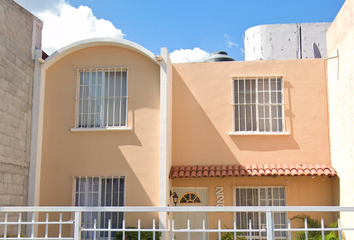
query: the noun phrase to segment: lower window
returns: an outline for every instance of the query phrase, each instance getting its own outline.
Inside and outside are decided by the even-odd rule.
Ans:
[[[235,206],[286,206],[285,187],[235,187]],[[251,220],[252,225],[252,229],[266,229],[266,213],[262,212],[236,212],[236,222],[237,228],[244,229],[249,229],[249,220]],[[287,216],[286,212],[277,212],[273,214],[274,228],[286,228]],[[258,233],[260,232],[252,232],[252,239],[257,240],[266,240],[266,232]],[[284,232],[275,232],[275,239],[280,240],[287,240],[287,234],[284,230]],[[248,232],[245,236],[249,236]]]
[[[125,181],[125,177],[117,176],[119,177],[77,177],[75,181],[75,206],[95,207],[100,206],[104,207],[119,206],[124,206]],[[111,220],[111,228],[122,228],[122,223],[124,216],[122,212],[82,212],[82,226],[88,228],[93,228],[96,220],[96,228],[108,228],[108,221]],[[81,239],[93,239],[95,233],[83,231],[81,235]],[[108,232],[97,232],[96,238],[108,238]],[[112,236],[116,236],[116,232],[112,232]]]

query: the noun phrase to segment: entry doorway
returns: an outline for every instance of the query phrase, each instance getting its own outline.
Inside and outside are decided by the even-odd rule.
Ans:
[[[179,198],[178,199],[177,206],[208,206],[208,188],[173,188],[173,191],[176,192]],[[187,220],[190,219],[190,229],[203,229],[203,218],[205,221],[205,227],[208,228],[208,213],[204,212],[174,212],[175,229],[187,229]],[[188,233],[177,233],[175,235],[178,240],[188,240]],[[203,233],[191,233],[191,239],[196,240],[203,240]],[[208,240],[208,235],[206,232],[206,240]]]

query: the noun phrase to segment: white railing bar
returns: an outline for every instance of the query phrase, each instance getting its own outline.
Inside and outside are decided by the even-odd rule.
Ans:
[[[139,232],[139,230],[137,229],[124,229],[124,231],[123,230],[123,229],[104,228],[103,228],[80,228],[80,231],[101,232],[99,231],[113,232]],[[155,232],[156,230],[151,229],[147,229],[143,228],[145,229],[140,229],[140,231],[149,232]],[[165,232],[171,231],[168,229],[158,229],[158,231]],[[195,229],[190,229],[191,232],[195,230]],[[201,231],[201,229],[197,229],[200,233]],[[178,231],[177,229],[176,231]]]
[[[339,239],[342,240],[342,235],[340,230],[338,230]],[[340,220],[338,217],[338,222],[337,226],[340,227],[341,225]]]
[[[206,233],[209,232],[261,232],[265,232],[268,230],[264,229],[235,229],[237,230],[231,229],[189,229],[191,230],[185,229],[175,229],[174,232],[183,232],[185,233],[190,232],[192,233],[197,232],[201,232],[205,231]],[[128,228],[123,230],[122,228],[109,228],[111,229],[105,228],[82,228],[79,230],[87,232],[97,232],[104,231],[109,232],[107,231],[114,232],[137,232],[140,230],[136,229],[130,229]],[[294,228],[290,229],[286,228],[276,228],[278,229],[273,229],[274,232],[294,232],[305,231],[305,229],[303,228]],[[324,228],[325,232],[330,231],[337,231],[344,230],[342,231],[350,230],[354,230],[354,226],[353,228]],[[315,232],[321,230],[321,228],[307,228],[306,231],[311,232]],[[157,230],[150,229],[145,229],[144,227],[144,232],[153,232]],[[170,231],[170,229],[158,229],[159,232],[166,232]]]
[[[32,213],[32,220],[31,233],[31,237],[33,240],[34,236],[34,224],[33,224],[35,221],[35,215],[36,214]]]
[[[274,230],[273,225],[272,212],[268,211],[267,213],[266,211],[266,216],[267,232],[267,239],[271,240],[274,239]]]
[[[61,224],[62,220],[62,213],[60,213],[59,218],[59,223],[60,221],[59,226],[59,232],[58,237],[61,238],[62,232],[62,222]]]
[[[294,228],[290,229],[285,228],[281,229],[273,229],[273,230],[278,232],[285,231],[289,232],[300,231],[305,231],[305,230],[309,232],[314,231],[319,231],[323,228],[306,228],[308,229],[302,228]],[[339,231],[344,230],[342,231],[350,230],[354,230],[354,227],[350,228],[324,228],[325,233],[327,231]]]
[[[18,238],[20,238],[21,234],[21,215],[23,214],[19,213],[18,218]]]
[[[221,240],[221,222],[222,221],[218,220],[218,228],[219,232],[218,230],[218,236],[219,238],[217,239]]]
[[[155,240],[155,234],[156,236],[155,227],[155,219],[153,219],[153,240]]]
[[[96,234],[97,224],[96,219],[94,219],[94,240],[96,240]]]
[[[169,237],[170,240],[173,239],[171,237],[172,233],[171,228],[171,219],[168,219],[168,229],[166,230],[169,230],[169,235],[170,239]]]
[[[237,229],[236,224],[236,220],[234,220],[233,225],[234,229],[233,227],[234,233],[234,239],[236,240],[237,239],[236,236],[237,235],[236,232]]]
[[[175,239],[175,222],[176,221],[172,220],[172,238],[170,238],[170,240]]]
[[[308,234],[307,223],[307,219],[304,220],[305,228],[305,236],[306,240],[308,240]]]
[[[241,233],[248,232],[266,232],[266,229],[251,229],[253,230],[245,229],[239,229],[235,230],[231,229],[204,229],[206,230],[200,229],[189,229],[191,230],[185,229],[175,229],[174,232],[181,232],[185,233],[189,232],[193,233],[197,232],[201,232],[205,231],[207,233],[222,232],[220,233],[227,232],[243,232]],[[162,231],[164,229],[159,229],[159,231]],[[354,228],[352,229],[353,231],[354,229]],[[143,230],[146,231],[146,229]],[[284,229],[281,230],[284,231]],[[107,230],[106,228],[105,230]],[[119,230],[121,230],[120,228]],[[317,230],[318,232],[318,229]]]
[[[141,229],[140,231],[141,225],[141,221],[142,220],[138,219],[138,240],[142,239],[141,238]]]
[[[4,238],[6,238],[7,234],[7,225],[5,224],[4,229]],[[7,222],[8,213],[5,213],[4,220],[5,223]]]
[[[80,228],[81,220],[81,212],[77,211],[74,214],[74,239],[79,240],[81,236]]]
[[[250,218],[249,221],[249,230],[252,230],[252,220]],[[250,233],[250,238],[248,239],[252,240],[252,231]]]
[[[205,219],[203,219],[202,222],[203,236],[203,240],[205,240],[205,229],[206,231],[205,224]]]
[[[41,225],[45,224],[52,225],[69,224],[71,225],[75,222],[72,221],[64,222],[57,221],[59,222],[54,221],[50,222],[52,221],[44,222],[36,222],[32,221],[30,222],[21,222],[21,225],[32,225],[32,224],[37,225]],[[19,224],[19,222],[0,222],[0,225],[15,225]]]
[[[111,239],[111,219],[108,219],[108,230],[107,228],[108,234],[108,239]],[[138,239],[140,240],[140,238]],[[113,186],[113,183],[112,184]]]
[[[0,212],[5,212],[9,213],[14,212],[110,212],[114,211],[121,212],[256,212],[254,211],[263,212],[354,212],[354,207],[325,206],[274,206],[270,207],[262,206],[242,207],[230,206],[218,207],[214,206],[194,207],[141,207],[138,206],[134,207],[0,207]]]
[[[48,227],[49,217],[49,213],[46,213],[46,219],[45,224],[46,222],[45,233],[45,238],[48,238]]]
[[[126,230],[125,227],[125,219],[123,219],[122,222],[122,229],[125,230]],[[125,231],[123,231],[122,236],[122,240],[125,240]]]
[[[187,233],[188,237],[188,240],[190,240],[190,229],[191,231],[190,226],[190,219],[188,219],[187,222],[187,226],[188,232],[187,230],[188,235]],[[219,239],[220,239],[220,238],[219,237]]]
[[[325,240],[325,234],[324,230],[325,228],[324,224],[324,220],[322,217],[321,222],[321,227],[322,231],[321,229],[322,236],[322,240]]]
[[[69,238],[71,237],[64,237],[60,238],[56,237],[46,237],[48,238],[42,237],[36,237],[35,239],[38,240],[36,239],[41,239],[56,240],[74,240],[74,238],[73,237]],[[20,239],[29,240],[34,238],[28,237],[20,237],[22,238],[14,237],[0,237],[1,240],[6,240],[4,239],[11,240],[17,239],[16,240]]]
[[[288,229],[286,230],[291,230],[291,223],[289,218],[288,220]],[[291,234],[288,234],[289,240],[291,240]],[[276,230],[275,228],[274,231]]]

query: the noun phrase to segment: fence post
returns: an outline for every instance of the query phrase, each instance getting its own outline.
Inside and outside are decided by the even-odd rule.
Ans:
[[[81,240],[81,212],[77,211],[76,211],[74,215],[74,239],[77,240]]]
[[[272,213],[271,211],[267,211],[266,214],[267,231],[267,240],[274,240],[274,235],[273,222]]]

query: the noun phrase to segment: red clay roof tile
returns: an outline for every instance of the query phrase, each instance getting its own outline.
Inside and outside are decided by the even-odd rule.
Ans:
[[[330,176],[328,177],[336,176],[337,174],[333,167],[329,165],[321,164],[308,164],[289,164],[291,165],[283,164],[257,164],[259,165],[254,164],[250,165],[248,164],[246,165],[203,165],[184,166],[186,165],[178,166],[172,166],[169,177],[172,179],[177,178],[186,178],[219,177],[228,177],[251,176],[304,176],[302,175],[311,176]]]

